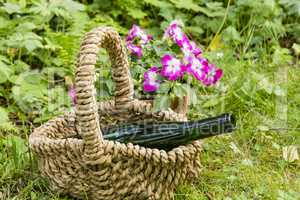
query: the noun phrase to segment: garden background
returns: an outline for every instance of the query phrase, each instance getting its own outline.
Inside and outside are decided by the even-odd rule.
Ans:
[[[300,135],[300,68],[299,64],[300,46],[300,1],[296,0],[170,0],[86,0],[78,1],[68,0],[60,1],[32,0],[6,1],[0,0],[0,199],[68,199],[50,191],[47,182],[41,178],[38,172],[35,155],[28,148],[28,137],[33,128],[71,108],[71,102],[68,96],[68,89],[72,84],[75,60],[83,34],[93,28],[99,26],[111,26],[118,30],[123,39],[133,24],[138,24],[156,38],[161,37],[165,28],[173,19],[180,19],[185,23],[184,31],[201,46],[206,56],[225,72],[219,84],[214,87],[200,88],[194,91],[189,113],[190,118],[203,118],[216,115],[223,112],[230,112],[235,114],[238,120],[238,128],[235,134],[206,139],[201,157],[203,168],[200,178],[193,185],[184,185],[178,188],[175,199],[235,199],[239,200],[256,199],[297,200],[300,196],[300,163],[299,159]],[[107,98],[112,95],[114,86],[109,73],[108,56],[102,51],[98,65],[104,68],[100,75],[98,86],[102,88],[99,98]],[[131,69],[135,79],[136,88],[142,82],[138,72],[143,70],[141,66],[135,66]],[[160,97],[161,108],[168,104],[169,98]],[[177,93],[186,93],[178,88]]]

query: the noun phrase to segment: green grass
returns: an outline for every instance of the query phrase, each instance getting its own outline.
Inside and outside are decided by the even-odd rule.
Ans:
[[[300,161],[288,162],[283,157],[283,147],[291,145],[296,145],[299,152],[300,142],[300,120],[299,109],[300,104],[299,93],[300,69],[298,63],[291,65],[276,65],[271,58],[265,60],[251,61],[237,61],[224,63],[226,80],[223,81],[229,86],[222,106],[217,106],[212,108],[212,113],[227,111],[236,113],[238,121],[238,129],[235,134],[231,135],[221,136],[217,138],[207,139],[201,156],[201,160],[204,168],[198,181],[191,186],[188,185],[181,187],[177,194],[176,199],[291,199],[295,200],[300,198]],[[256,79],[257,74],[253,76],[253,72],[257,73],[264,78],[268,78],[268,83],[273,90],[278,85],[286,95],[277,95],[265,88],[259,87],[257,83],[263,79]],[[287,112],[282,112],[283,107],[287,107]]]
[[[269,56],[264,55],[266,59],[248,60],[238,60],[225,51],[223,59],[219,60],[225,71],[225,77],[217,88],[217,92],[225,87],[226,91],[217,95],[216,99],[222,97],[220,101],[206,105],[207,100],[203,99],[200,103],[191,109],[190,116],[199,118],[223,112],[232,112],[237,116],[238,128],[235,133],[205,140],[204,148],[201,158],[203,167],[200,178],[190,185],[184,185],[178,188],[175,199],[179,200],[184,199],[266,199],[295,200],[300,198],[300,161],[289,162],[283,159],[283,147],[293,145],[300,147],[300,138],[299,134],[300,122],[299,116],[300,100],[299,91],[300,69],[297,63],[291,64],[276,65]],[[0,199],[68,199],[50,191],[46,181],[41,178],[36,167],[36,157],[29,151],[27,139],[31,129],[25,126],[18,132],[9,130],[1,135],[0,144]],[[279,115],[280,109],[285,106],[287,107],[287,120],[285,124],[281,119],[285,113]],[[286,70],[286,74],[282,80],[278,79],[279,68]],[[279,85],[285,95],[281,96],[275,94],[275,87]],[[273,90],[269,91],[268,87],[263,87],[258,84],[263,78],[267,78],[263,86],[269,85]],[[212,95],[216,91],[202,91],[203,96]]]
[[[211,140],[206,143],[205,147],[205,151],[202,156],[202,163],[204,167],[201,177],[198,182],[191,187],[186,185],[177,194],[185,193],[184,198],[181,198],[179,194],[177,199],[224,199],[225,197],[233,199],[277,199],[284,194],[291,197],[282,199],[298,199],[299,195],[300,183],[299,163],[287,163],[282,157],[282,146],[288,145],[297,143],[294,141],[285,141],[284,137],[274,137],[277,133],[271,133],[265,134],[257,132],[251,131],[254,136],[247,141],[241,136],[231,137],[225,137]],[[238,150],[233,151],[237,146]]]

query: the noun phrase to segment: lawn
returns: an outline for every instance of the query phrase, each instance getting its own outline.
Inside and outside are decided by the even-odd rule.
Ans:
[[[225,199],[230,200],[262,199],[295,200],[300,199],[300,161],[299,157],[300,145],[300,70],[299,60],[300,50],[300,5],[298,1],[289,1],[285,0],[251,1],[244,0],[228,1],[195,0],[183,1],[118,0],[113,2],[107,1],[74,1],[54,2],[22,0],[23,1],[0,1],[0,199],[40,200],[45,199],[61,200],[70,198],[51,191],[47,181],[41,177],[37,167],[37,157],[28,147],[28,137],[34,128],[72,107],[67,92],[74,77],[74,61],[79,48],[80,41],[85,32],[96,26],[113,26],[124,38],[133,23],[138,24],[155,36],[160,35],[168,22],[176,18],[182,19],[186,25],[185,30],[203,48],[205,56],[223,70],[224,74],[220,82],[213,87],[197,87],[196,95],[197,99],[190,107],[188,114],[190,119],[199,119],[217,115],[226,112],[234,113],[237,120],[237,128],[234,133],[205,139],[200,159],[203,166],[199,179],[192,184],[182,185],[176,191],[175,200]],[[107,81],[103,83],[106,89],[103,99],[111,95],[111,77],[107,74]],[[142,82],[135,64],[131,69],[135,79],[136,88]],[[99,62],[106,67],[107,56],[101,52],[103,59]]]

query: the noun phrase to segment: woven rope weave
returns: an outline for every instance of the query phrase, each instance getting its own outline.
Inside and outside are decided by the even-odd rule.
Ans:
[[[201,141],[196,141],[187,145],[178,147],[168,151],[146,148],[136,145],[104,140],[100,127],[113,122],[126,122],[149,119],[163,121],[184,121],[187,117],[171,110],[157,112],[153,112],[151,103],[133,98],[133,85],[130,76],[126,52],[117,33],[111,27],[97,28],[86,34],[82,42],[77,62],[75,81],[77,102],[75,110],[54,119],[35,129],[29,138],[30,146],[39,158],[39,167],[42,175],[49,179],[54,190],[80,198],[114,200],[129,199],[170,199],[176,186],[186,181],[190,181],[199,175],[200,168],[199,155],[201,148]],[[94,86],[95,78],[95,65],[99,48],[105,48],[108,52],[112,65],[112,77],[116,84],[115,98],[110,101],[96,103],[96,91]],[[82,139],[75,138],[74,135],[80,135]]]

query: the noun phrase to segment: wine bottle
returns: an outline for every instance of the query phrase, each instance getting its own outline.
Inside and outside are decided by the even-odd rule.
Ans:
[[[214,117],[200,120],[196,121],[180,122],[137,122],[119,125],[120,126],[114,126],[102,129],[104,139],[117,141],[124,143],[131,143],[146,147],[153,148],[163,149],[168,150],[177,146],[186,144],[194,140],[201,139],[218,135],[226,133],[233,132],[235,128],[235,119],[233,115],[226,113],[219,116]]]

